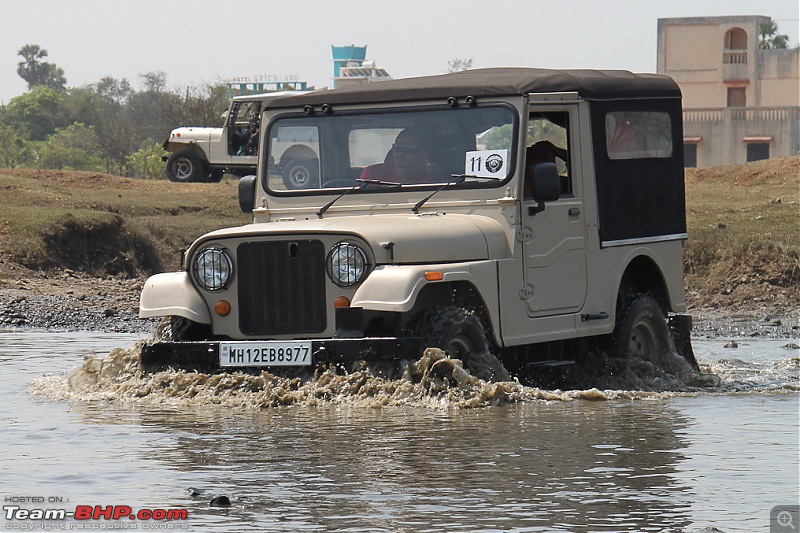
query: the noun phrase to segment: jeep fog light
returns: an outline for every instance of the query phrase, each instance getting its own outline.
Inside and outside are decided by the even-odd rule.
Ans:
[[[196,254],[193,264],[193,271],[194,277],[199,286],[210,291],[218,290],[224,288],[230,279],[233,269],[233,263],[227,251],[221,248],[214,247],[210,247],[202,250]]]
[[[346,287],[354,285],[362,280],[366,272],[368,264],[366,255],[360,247],[354,244],[343,242],[337,244],[332,247],[327,259],[327,272],[332,281],[337,285],[342,287]]]

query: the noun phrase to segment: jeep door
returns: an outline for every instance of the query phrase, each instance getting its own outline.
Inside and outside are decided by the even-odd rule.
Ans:
[[[524,287],[522,295],[529,318],[574,313],[581,309],[586,298],[587,279],[584,204],[582,195],[583,187],[580,159],[580,127],[577,106],[556,107],[531,105],[529,116],[526,149],[525,175],[522,194],[521,232],[519,237],[522,242]],[[534,198],[531,181],[531,166],[540,162],[555,162],[561,179],[561,193],[558,200],[541,205]]]

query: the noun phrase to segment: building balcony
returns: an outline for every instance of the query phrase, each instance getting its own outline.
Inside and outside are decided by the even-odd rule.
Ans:
[[[800,120],[800,107],[796,106],[786,106],[784,107],[737,107],[715,108],[687,108],[683,110],[683,119],[684,123],[696,122],[723,122],[737,120],[764,122],[782,122],[792,120],[796,121]]]
[[[733,51],[723,51],[723,64],[746,64],[748,55],[747,51],[737,50]]]

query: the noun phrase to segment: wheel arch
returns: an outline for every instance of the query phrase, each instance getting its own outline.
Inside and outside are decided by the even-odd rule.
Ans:
[[[475,262],[475,263],[452,265],[437,265],[436,271],[442,271],[442,279],[438,281],[428,281],[425,276],[426,272],[432,270],[431,265],[401,265],[384,267],[373,271],[359,288],[353,298],[352,305],[369,310],[394,312],[404,316],[403,322],[408,322],[425,310],[435,307],[457,306],[474,311],[484,323],[487,335],[496,345],[501,346],[498,294],[496,292],[484,293],[478,287],[497,287],[496,266],[491,262]]]
[[[280,156],[280,163],[284,164],[290,160],[299,158],[304,159],[316,160],[318,157],[314,150],[307,146],[302,144],[295,144],[286,149]]]
[[[179,316],[198,323],[211,324],[211,314],[205,302],[189,280],[189,274],[185,271],[156,274],[147,279],[140,294],[139,317],[144,318]]]
[[[653,258],[644,253],[636,255],[629,260],[618,283],[617,298],[618,307],[621,299],[632,292],[650,295],[654,298],[665,313],[671,308],[669,294],[665,277],[661,269]]]
[[[196,142],[184,143],[168,143],[170,142],[164,144],[164,149],[171,154],[187,151],[192,153],[199,157],[206,165],[209,165],[208,155]]]
[[[422,287],[408,315],[412,321],[427,310],[434,308],[453,307],[463,308],[474,313],[483,325],[487,338],[497,346],[502,345],[497,326],[499,322],[490,310],[484,297],[473,282],[465,279],[441,283],[429,283]]]

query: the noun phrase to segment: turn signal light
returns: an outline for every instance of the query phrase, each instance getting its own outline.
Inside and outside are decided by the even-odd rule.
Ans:
[[[424,276],[426,280],[431,281],[439,281],[443,279],[443,272],[439,271],[431,271],[429,272],[425,272]]]
[[[346,308],[350,307],[350,301],[347,297],[343,296],[340,296],[335,299],[333,304],[334,308]]]
[[[230,313],[231,309],[231,305],[228,301],[224,300],[220,300],[214,304],[214,308],[216,313],[221,316],[226,316]]]

